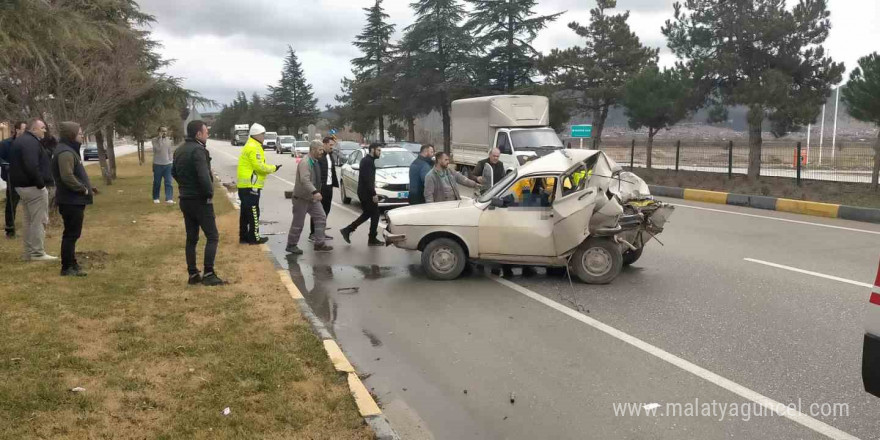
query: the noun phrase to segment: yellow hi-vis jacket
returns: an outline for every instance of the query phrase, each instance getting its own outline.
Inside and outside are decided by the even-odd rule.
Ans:
[[[275,172],[277,168],[273,165],[267,165],[265,154],[262,144],[253,138],[249,138],[242,150],[239,160],[237,170],[237,188],[242,189],[262,189],[264,186],[265,177]]]

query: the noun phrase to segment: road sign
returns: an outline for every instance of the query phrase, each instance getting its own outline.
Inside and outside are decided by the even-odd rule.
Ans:
[[[592,125],[571,125],[571,138],[590,138],[592,133]]]

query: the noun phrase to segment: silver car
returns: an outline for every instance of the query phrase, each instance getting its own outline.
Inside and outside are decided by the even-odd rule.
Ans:
[[[296,140],[294,136],[287,135],[283,135],[278,137],[278,141],[275,148],[275,152],[278,154],[282,154],[287,152],[291,152],[293,151]]]

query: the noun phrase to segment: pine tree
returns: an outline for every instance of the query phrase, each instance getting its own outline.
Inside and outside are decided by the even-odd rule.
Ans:
[[[378,122],[379,128],[379,141],[384,142],[385,127],[384,118],[389,113],[391,89],[391,84],[388,76],[384,74],[391,60],[391,53],[393,49],[390,40],[395,26],[387,22],[389,15],[385,13],[382,7],[382,0],[376,0],[374,6],[363,9],[367,14],[367,23],[362,32],[356,38],[353,44],[360,49],[363,55],[352,60],[355,70],[355,81],[351,84],[352,90],[352,105],[356,111],[366,117]]]
[[[281,74],[281,78],[277,86],[268,86],[269,94],[267,98],[272,126],[286,127],[288,134],[295,134],[301,129],[317,121],[319,113],[317,106],[317,100],[314,95],[312,86],[306,81],[302,67],[294,50],[289,46],[288,51]]]
[[[543,62],[548,74],[548,81],[582,93],[578,106],[580,110],[590,112],[592,116],[593,134],[593,148],[598,149],[601,144],[601,139],[609,109],[620,101],[627,81],[646,67],[656,61],[659,50],[644,47],[638,38],[628,25],[629,11],[615,15],[608,15],[606,10],[616,8],[616,0],[597,0],[597,6],[590,11],[591,18],[589,25],[583,26],[576,22],[569,23],[568,27],[585,39],[584,46],[562,50],[554,49]]]
[[[458,0],[419,0],[411,5],[416,15],[416,22],[408,28],[402,47],[407,55],[411,56],[411,73],[416,74],[418,79],[417,102],[431,109],[439,110],[443,119],[444,150],[449,152],[451,136],[451,119],[450,114],[452,97],[471,83],[469,67],[470,55],[474,43],[468,31],[463,28],[462,23],[466,14],[464,7]]]
[[[842,91],[842,99],[846,105],[848,113],[857,120],[872,123],[880,127],[880,55],[875,52],[859,59],[857,68],[852,71],[848,82]],[[878,177],[880,177],[880,132],[878,132],[878,139],[875,145],[874,164],[872,174],[872,185],[875,191],[878,187]]]
[[[537,5],[537,0],[466,0],[474,7],[466,27],[469,34],[476,35],[476,47],[485,48],[485,55],[478,64],[478,71],[484,74],[484,82],[492,89],[510,93],[519,87],[531,85],[537,68],[535,60],[539,57],[539,52],[531,45],[540,30],[544,29],[549,23],[554,21],[564,12],[543,16],[534,16],[533,8]]]
[[[647,156],[646,166],[649,170],[652,166],[652,151],[654,137],[662,129],[669,129],[687,115],[687,96],[686,83],[679,72],[672,70],[661,70],[653,64],[631,79],[626,85],[621,103],[625,109],[625,113],[629,120],[629,125],[634,131],[646,126],[648,130],[648,138],[646,150]]]
[[[741,105],[748,107],[749,141],[749,177],[756,180],[760,175],[763,122],[768,119],[772,124],[774,136],[781,136],[801,125],[815,121],[822,105],[830,94],[831,86],[841,81],[845,67],[825,55],[823,45],[831,27],[826,0],[801,0],[790,10],[784,0],[687,0],[684,5],[676,2],[674,20],[668,20],[662,30],[673,53],[683,60],[691,74],[704,80],[701,88],[707,99],[716,98],[716,103],[728,106]]]

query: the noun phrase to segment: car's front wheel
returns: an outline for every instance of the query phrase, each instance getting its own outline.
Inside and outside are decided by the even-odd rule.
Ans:
[[[447,238],[437,238],[428,243],[422,253],[422,265],[427,274],[428,278],[436,280],[452,280],[458,278],[462,273],[467,263],[466,255],[461,245],[454,240]]]
[[[619,245],[610,239],[606,238],[588,238],[575,252],[570,261],[572,272],[583,282],[589,284],[607,284],[614,280],[620,273],[623,265],[623,257]]]

